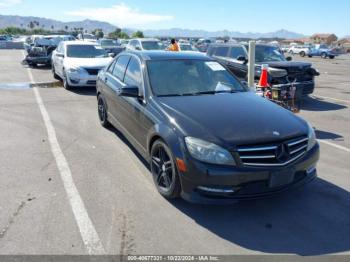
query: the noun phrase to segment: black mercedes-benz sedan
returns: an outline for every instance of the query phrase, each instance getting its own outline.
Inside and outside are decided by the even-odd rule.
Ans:
[[[307,122],[275,104],[248,91],[232,73],[213,59],[199,53],[183,53],[160,51],[136,52],[123,52],[105,69],[99,72],[97,84],[98,114],[101,124],[106,127],[111,124],[120,131],[149,163],[155,184],[160,194],[169,199],[181,196],[188,201],[201,203],[230,202],[240,199],[254,198],[280,192],[290,188],[313,180],[316,176],[316,164],[319,158],[319,147],[313,129]]]

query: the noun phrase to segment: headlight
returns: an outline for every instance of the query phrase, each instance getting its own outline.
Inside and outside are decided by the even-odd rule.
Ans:
[[[315,132],[313,128],[309,123],[308,126],[309,129],[308,134],[308,147],[307,149],[308,151],[312,149],[316,144],[317,143],[316,136]]]
[[[231,154],[226,150],[214,144],[204,141],[203,140],[191,137],[186,137],[185,140],[188,149],[192,157],[193,157],[198,160],[205,162],[214,164],[229,165],[235,165],[235,162]]]
[[[68,71],[70,73],[80,73],[84,72],[82,68],[76,67],[78,68],[69,68]]]

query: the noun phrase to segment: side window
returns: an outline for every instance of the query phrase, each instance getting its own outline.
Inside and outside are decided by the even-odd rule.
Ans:
[[[235,59],[236,59],[240,56],[242,56],[246,57],[246,54],[243,48],[239,46],[235,46],[237,47],[232,47],[230,51],[229,57]]]
[[[141,88],[142,80],[141,68],[139,63],[136,59],[132,57],[128,66],[125,76],[124,83],[129,86],[136,86],[140,88]]]
[[[58,47],[57,50],[58,53],[63,53],[63,43],[61,42]]]
[[[215,54],[213,55],[217,56],[226,57],[228,55],[229,47],[225,47],[221,46],[222,47],[217,47],[215,51]]]
[[[112,74],[116,77],[121,81],[123,81],[127,65],[128,65],[130,58],[131,57],[127,56],[123,55],[125,56],[120,56],[117,61],[114,67],[113,72]]]
[[[117,60],[115,60],[109,65],[111,66],[109,66],[107,71],[112,74]]]

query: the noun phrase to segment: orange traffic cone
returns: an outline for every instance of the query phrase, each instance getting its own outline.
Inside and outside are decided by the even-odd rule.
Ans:
[[[262,90],[263,89],[270,87],[269,83],[268,82],[268,65],[264,64],[262,66],[262,70],[260,80],[258,84],[258,88],[259,86]]]

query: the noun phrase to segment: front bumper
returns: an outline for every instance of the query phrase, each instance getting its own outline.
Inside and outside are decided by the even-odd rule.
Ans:
[[[51,57],[44,56],[42,57],[37,57],[27,56],[26,59],[27,63],[44,64],[51,64]]]
[[[186,162],[189,170],[184,174],[180,174],[182,189],[182,197],[189,202],[209,204],[224,203],[232,203],[238,200],[260,198],[282,192],[294,187],[299,186],[311,181],[317,177],[316,166],[319,156],[319,145],[317,144],[313,149],[308,152],[302,157],[289,165],[282,167],[246,167],[242,166],[232,167],[223,167],[202,163],[192,159],[187,158]],[[270,182],[272,175],[281,174],[287,170],[293,170],[294,176],[292,181],[277,187],[270,187]],[[215,189],[209,191],[201,189]]]
[[[68,72],[66,73],[67,77],[67,80],[69,85],[74,87],[85,86],[96,86],[97,76],[98,75],[91,75],[87,73]]]

